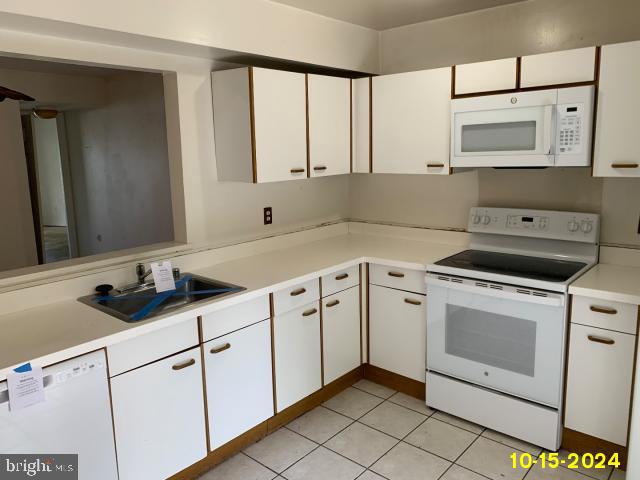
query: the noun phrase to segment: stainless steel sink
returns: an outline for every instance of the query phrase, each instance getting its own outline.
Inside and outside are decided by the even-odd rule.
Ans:
[[[120,293],[115,289],[107,295],[90,295],[79,298],[79,301],[120,319],[126,322],[135,322],[145,320],[184,306],[213,298],[222,297],[244,290],[246,288],[224,282],[213,280],[193,274],[185,273],[176,282],[178,289],[168,292],[157,293],[153,284],[143,285],[136,289]]]

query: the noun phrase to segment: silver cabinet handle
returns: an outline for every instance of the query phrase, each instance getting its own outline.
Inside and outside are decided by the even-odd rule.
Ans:
[[[210,350],[210,353],[215,354],[221,353],[222,352],[231,348],[231,344],[229,343],[227,343],[219,347],[215,347]]]
[[[302,313],[303,318],[304,317],[312,315],[316,313],[317,313],[318,310],[316,308],[312,308],[312,309],[306,311]]]
[[[418,306],[422,304],[422,302],[417,300],[406,298],[404,300],[405,303]]]
[[[607,345],[612,345],[616,343],[613,339],[605,338],[600,337],[592,335],[588,335],[587,337],[590,341]]]
[[[186,368],[195,364],[196,363],[195,359],[192,358],[182,363],[174,365],[172,367],[173,370],[180,370]]]

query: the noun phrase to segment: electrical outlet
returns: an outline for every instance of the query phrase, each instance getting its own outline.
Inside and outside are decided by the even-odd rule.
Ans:
[[[268,225],[272,224],[272,207],[265,207],[264,210],[264,225]]]

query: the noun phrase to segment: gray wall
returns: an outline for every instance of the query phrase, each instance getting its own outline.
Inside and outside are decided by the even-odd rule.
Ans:
[[[451,176],[357,175],[350,180],[350,215],[354,218],[442,228],[465,228],[469,208],[474,205],[503,207],[508,206],[585,211],[603,214],[601,241],[608,243],[640,247],[640,236],[637,232],[640,209],[640,179],[593,179],[588,168],[536,170],[503,170],[483,169]],[[381,35],[382,72],[392,73],[586,46],[640,39],[640,0],[531,0],[520,3],[384,31]]]
[[[79,251],[82,256],[173,240],[173,230],[164,108],[163,82],[160,74],[124,73],[107,79],[107,103],[102,107],[66,112],[66,123]]]

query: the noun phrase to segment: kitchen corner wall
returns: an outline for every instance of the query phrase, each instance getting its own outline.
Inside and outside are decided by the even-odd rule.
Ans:
[[[601,239],[602,243],[640,247],[638,228],[640,212],[640,179],[592,178],[589,168],[557,168],[542,170],[508,170],[480,169],[476,172],[457,173],[451,176],[352,175],[350,179],[350,216],[356,219],[391,222],[421,226],[459,229],[465,227],[470,206],[520,207],[594,212],[603,214]],[[636,0],[618,0],[611,2],[596,0],[530,0],[523,2],[388,30],[381,33],[381,70],[384,74],[439,67],[472,62],[640,39],[640,3]]]

